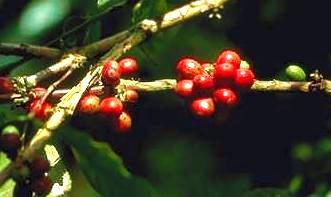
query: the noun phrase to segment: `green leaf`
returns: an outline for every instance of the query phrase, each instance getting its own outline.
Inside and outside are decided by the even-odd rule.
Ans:
[[[135,23],[147,18],[155,18],[160,16],[166,12],[168,7],[167,0],[156,0],[158,1],[152,0],[140,0],[135,6],[133,10],[133,15],[132,22]]]
[[[49,143],[44,146],[44,153],[46,157],[50,164],[51,168],[49,175],[53,182],[53,188],[49,195],[46,196],[50,197],[61,196],[65,196],[71,191],[72,185],[71,175],[69,173],[60,155],[58,146],[54,143]]]
[[[121,159],[109,146],[108,144],[95,141],[88,135],[68,127],[62,132],[62,138],[64,142],[71,145],[74,156],[81,169],[95,190],[102,196],[120,197],[124,196],[128,197],[133,196],[137,197],[141,196],[144,197],[155,196],[154,192],[148,182],[142,179],[135,177],[125,168]]]
[[[246,197],[292,197],[293,195],[288,191],[284,189],[272,188],[259,188],[248,192],[243,196]]]
[[[98,0],[97,3],[97,4],[99,11],[114,9],[116,7],[122,6],[127,3],[127,0]]]
[[[37,1],[31,1],[25,9],[22,14],[19,23],[19,29],[23,36],[31,37],[35,37],[52,28],[61,22],[64,18],[70,11],[70,2],[67,0],[62,0],[60,4],[57,0],[41,0]]]
[[[10,178],[7,182],[0,187],[0,196],[7,197],[12,196],[14,190],[15,184],[15,182],[11,179]],[[10,161],[6,156],[4,153],[0,153],[0,171],[2,171],[10,162]]]

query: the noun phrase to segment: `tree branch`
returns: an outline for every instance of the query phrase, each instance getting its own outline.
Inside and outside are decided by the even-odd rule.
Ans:
[[[43,46],[32,45],[28,44],[22,44],[4,43],[0,43],[0,54],[8,55],[27,56],[32,56],[36,57],[41,58],[55,59],[61,57],[63,53],[64,52],[56,48],[52,48]]]

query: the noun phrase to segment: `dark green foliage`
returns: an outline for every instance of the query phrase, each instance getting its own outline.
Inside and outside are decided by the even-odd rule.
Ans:
[[[73,153],[81,169],[95,190],[102,196],[122,197],[123,196],[139,196],[144,197],[155,196],[155,193],[148,182],[140,178],[134,176],[125,168],[121,159],[107,144],[95,141],[88,135],[71,128],[67,128],[62,130],[62,140],[66,143],[71,145]]]
[[[274,188],[263,188],[259,189],[256,189],[246,193],[244,196],[247,197],[294,197],[294,196],[290,194],[287,190]]]

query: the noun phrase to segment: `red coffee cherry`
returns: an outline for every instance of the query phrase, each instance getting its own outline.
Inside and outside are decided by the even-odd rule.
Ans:
[[[215,108],[213,100],[210,98],[198,98],[194,100],[193,100],[190,107],[192,112],[195,116],[202,117],[209,117],[213,115],[215,111]]]
[[[130,75],[136,73],[138,70],[138,65],[137,61],[133,58],[131,58],[127,57],[129,58],[124,58],[121,60],[120,60],[118,64],[119,64],[121,71],[123,75]]]
[[[13,93],[14,89],[13,85],[9,78],[7,77],[0,77],[0,94],[6,94]]]
[[[17,151],[21,146],[21,142],[19,134],[15,133],[12,133],[8,134],[2,134],[0,137],[0,145],[2,150],[7,153],[12,153]]]
[[[40,99],[34,99],[30,104],[28,109],[29,113],[33,114],[34,117],[40,119],[40,120],[44,120],[48,118],[52,110],[52,105],[50,103],[46,102],[45,102],[40,105]]]
[[[43,176],[37,179],[32,181],[31,186],[31,190],[36,193],[36,194],[40,196],[44,196],[51,192],[52,186],[53,184],[51,179],[47,176]]]
[[[78,108],[79,112],[90,114],[93,114],[99,111],[100,103],[100,98],[98,96],[91,94],[85,96],[80,100]]]
[[[176,69],[180,79],[193,79],[194,77],[195,76],[202,73],[202,68],[201,66],[196,60],[188,58],[187,58],[180,60],[177,64],[177,65]]]
[[[216,64],[215,67],[215,71],[214,76],[217,81],[225,80],[230,81],[232,81],[234,79],[236,71],[236,69],[234,65],[229,63],[224,63],[220,64]]]
[[[109,117],[116,117],[120,116],[123,110],[123,105],[121,101],[118,98],[114,97],[107,97],[103,99],[100,104],[100,112],[105,115]]]
[[[129,131],[131,129],[132,125],[132,121],[131,117],[128,113],[124,112],[122,112],[120,116],[114,120],[113,124],[114,126],[114,130],[119,133],[125,133]]]
[[[125,101],[131,103],[135,103],[137,102],[139,98],[139,94],[137,93],[138,92],[132,89],[127,89],[125,92]]]
[[[119,84],[121,75],[121,71],[120,67],[116,61],[111,60],[111,61],[106,62],[103,66],[103,68],[101,74],[101,79],[105,86],[106,85],[114,86]]]
[[[182,97],[191,97],[193,95],[194,91],[194,85],[192,80],[181,80],[177,82],[175,89],[176,94]]]
[[[218,89],[215,91],[214,92],[213,96],[215,103],[219,104],[223,106],[232,107],[236,106],[238,103],[238,97],[236,93],[233,90],[229,89],[221,88],[223,89]]]
[[[239,69],[236,71],[235,80],[235,84],[238,88],[243,89],[248,89],[254,84],[255,78],[254,73],[249,69]]]
[[[30,93],[31,97],[31,98],[35,99],[39,99],[41,98],[46,94],[47,90],[45,88],[41,87],[36,87],[32,89]]]
[[[213,89],[214,85],[214,81],[212,76],[205,74],[198,74],[200,75],[196,75],[193,80],[194,86],[197,90],[201,91],[205,91]]]
[[[227,51],[224,51],[219,55],[217,59],[216,64],[219,64],[228,63],[233,65],[235,69],[238,69],[240,65],[241,61],[241,59],[239,55],[235,52],[230,50],[225,50]]]
[[[39,156],[35,158],[30,162],[29,166],[31,174],[34,177],[39,177],[43,175],[50,170],[50,164],[47,160],[40,156]]]

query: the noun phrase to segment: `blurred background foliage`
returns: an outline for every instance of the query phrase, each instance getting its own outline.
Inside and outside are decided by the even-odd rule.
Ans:
[[[239,106],[230,112],[221,113],[216,120],[196,120],[187,110],[184,103],[170,91],[152,94],[142,94],[139,102],[130,108],[134,121],[133,131],[125,136],[112,132],[107,120],[101,117],[74,116],[70,122],[71,130],[80,129],[90,134],[95,140],[110,144],[113,150],[105,147],[79,131],[73,132],[77,138],[60,136],[58,142],[65,158],[65,164],[69,171],[73,180],[72,196],[91,196],[106,195],[119,196],[128,189],[126,184],[129,179],[131,188],[142,196],[168,196],[172,197],[195,196],[331,196],[331,130],[331,99],[319,94],[280,93],[249,93],[243,97]],[[210,18],[208,13],[185,23],[158,34],[127,54],[138,59],[141,69],[139,76],[142,80],[150,80],[175,77],[174,68],[180,57],[194,57],[203,62],[213,62],[220,51],[227,48],[235,49],[251,64],[259,79],[284,78],[284,70],[287,64],[300,64],[308,73],[318,68],[326,77],[331,77],[331,30],[328,26],[331,15],[328,1],[286,0],[234,0],[218,11],[222,19]],[[0,0],[0,42],[28,43],[53,46],[65,49],[82,46],[125,29],[144,18],[161,16],[165,12],[190,1],[183,0],[48,0]],[[53,63],[43,60],[29,60],[15,67],[13,63],[19,61],[21,57],[0,55],[0,73],[13,76],[33,73]],[[4,104],[0,105],[1,124],[5,124],[22,112],[12,112],[12,108]],[[93,19],[91,23],[69,35],[65,34],[76,26]],[[65,85],[73,85],[84,74],[80,72],[70,79]],[[130,175],[120,174],[121,169],[143,178],[150,182],[133,179]],[[98,159],[91,161],[83,157],[95,151],[99,153]],[[90,145],[84,146],[76,139],[88,140]],[[9,161],[0,159],[0,167]],[[71,149],[63,144],[75,144]],[[0,191],[6,191],[7,183]],[[116,188],[119,193],[115,194],[112,188]],[[78,162],[71,160],[74,155]]]

